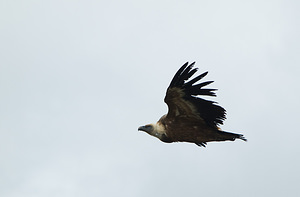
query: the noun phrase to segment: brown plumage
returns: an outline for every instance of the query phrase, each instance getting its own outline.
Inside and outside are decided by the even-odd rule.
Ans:
[[[188,61],[179,69],[173,78],[167,90],[164,101],[168,106],[168,114],[162,116],[156,124],[149,124],[138,128],[138,130],[143,131],[161,140],[161,141],[169,143],[174,142],[186,142],[195,143],[196,145],[206,147],[206,142],[215,141],[224,141],[228,140],[233,141],[236,139],[247,140],[242,136],[244,135],[221,131],[218,125],[223,124],[223,121],[226,117],[226,110],[212,101],[208,101],[198,96],[217,96],[214,92],[217,89],[207,89],[203,87],[213,82],[214,81],[210,81],[194,84],[207,75],[208,72],[206,72],[190,80],[189,80],[196,72],[198,68],[193,68],[195,61],[188,66]]]

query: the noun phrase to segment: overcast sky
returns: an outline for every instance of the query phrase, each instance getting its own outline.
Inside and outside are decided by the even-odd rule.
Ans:
[[[247,1],[179,1],[153,0],[149,1],[57,0],[48,1],[42,0],[12,1],[0,0],[0,197],[58,197],[107,196],[112,197],[127,196],[136,197],[171,196],[175,197],[190,196],[234,197],[273,196],[299,196],[300,171],[299,124],[300,97],[299,88],[299,76],[300,26],[299,1],[263,1],[259,0]],[[227,110],[227,119],[221,129],[244,134],[248,141],[222,142],[210,142],[206,149],[187,143],[168,144],[137,130],[138,126],[157,121],[168,110],[163,100],[167,86],[178,68],[187,61],[196,61],[197,73],[209,71],[206,80],[215,80],[209,87],[218,89],[216,101]]]

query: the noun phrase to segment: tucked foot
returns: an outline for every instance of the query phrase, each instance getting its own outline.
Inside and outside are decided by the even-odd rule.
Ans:
[[[204,142],[200,143],[194,143],[197,145],[201,147],[206,147],[207,144]]]

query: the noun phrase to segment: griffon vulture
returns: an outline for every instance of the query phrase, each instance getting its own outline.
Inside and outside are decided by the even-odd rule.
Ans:
[[[208,89],[204,87],[212,83],[214,81],[208,81],[197,84],[194,84],[207,75],[208,72],[206,72],[190,80],[189,80],[196,72],[198,68],[193,68],[195,61],[189,65],[187,62],[179,69],[173,78],[167,90],[164,100],[168,107],[168,113],[160,118],[156,124],[149,124],[139,127],[138,130],[143,131],[167,143],[176,142],[187,142],[194,143],[199,146],[205,147],[207,142],[216,141],[223,141],[239,139],[246,141],[242,134],[237,134],[223,131],[217,126],[223,123],[226,113],[225,109],[218,105],[213,101],[206,100],[198,96],[216,96],[214,91],[217,89]]]

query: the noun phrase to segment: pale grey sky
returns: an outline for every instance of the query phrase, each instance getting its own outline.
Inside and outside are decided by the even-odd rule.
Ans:
[[[133,197],[172,196],[226,196],[246,197],[259,196],[299,196],[300,164],[298,141],[300,135],[298,127],[300,105],[299,80],[300,13],[298,1],[176,1],[115,1],[69,1],[65,0],[43,1],[34,0],[22,1],[9,1],[1,0],[0,5],[0,179],[0,196],[7,197],[29,196],[34,197],[129,196]],[[167,86],[178,68],[187,61],[197,61],[198,74],[209,70],[206,80],[214,80],[210,87],[218,89],[216,101],[227,110],[227,119],[222,127],[223,130],[244,134],[249,141],[246,143],[242,141],[215,143],[208,143],[207,148],[200,148],[193,144],[184,143],[166,144],[144,133],[137,131],[138,126],[157,121],[168,110],[163,100]]]

